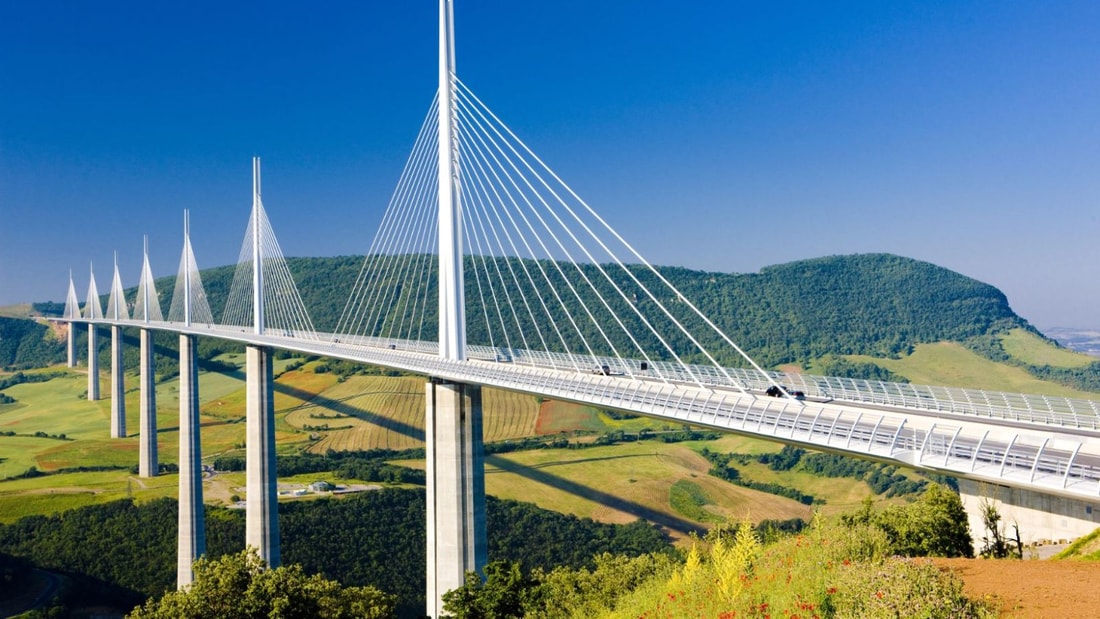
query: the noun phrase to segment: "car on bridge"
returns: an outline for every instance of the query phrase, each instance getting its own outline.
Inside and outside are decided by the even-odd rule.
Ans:
[[[785,394],[790,396],[795,399],[800,401],[805,399],[805,394],[801,391],[788,389],[787,387],[780,385],[771,385],[765,392],[765,394],[771,397],[784,397]]]
[[[591,373],[600,375],[609,376],[621,376],[625,374],[621,371],[619,371],[611,368],[607,365],[602,365],[595,368]]]

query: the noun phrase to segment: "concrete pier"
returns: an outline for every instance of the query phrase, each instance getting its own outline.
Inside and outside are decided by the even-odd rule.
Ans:
[[[195,337],[188,335],[180,335],[179,346],[179,382],[180,386],[179,435],[179,498],[178,521],[177,586],[181,589],[193,583],[193,562],[205,554],[205,533],[201,460],[201,446],[199,424],[199,391],[197,361],[195,353]]]
[[[982,502],[991,502],[996,508],[1001,517],[1001,522],[1008,537],[1015,539],[1014,525],[1018,526],[1021,542],[1026,545],[1047,542],[1071,541],[1088,534],[1100,527],[1100,496],[1094,501],[1065,498],[1037,492],[959,478],[958,483],[961,499],[967,514],[976,554],[983,546],[982,538],[986,535],[982,515]]]
[[[77,355],[77,350],[75,332],[75,323],[67,323],[67,339],[66,343],[67,359],[67,367],[72,368],[76,367]]]
[[[442,595],[462,585],[467,571],[481,571],[487,563],[487,543],[485,514],[484,461],[481,394],[479,386],[433,381],[426,384],[427,536],[427,616],[442,617]]]
[[[94,324],[89,324],[88,345],[88,380],[87,399],[90,401],[98,401],[100,398],[100,385],[98,365],[98,357],[97,352],[98,344],[97,340],[98,330]]]
[[[139,428],[140,432],[139,455],[139,477],[155,477],[159,472],[157,437],[154,348],[152,330],[140,329],[140,407]]]
[[[124,369],[123,358],[122,327],[111,325],[111,438],[124,438],[126,434],[125,399]],[[89,394],[91,391],[91,385],[89,385]]]
[[[281,560],[278,518],[277,481],[275,454],[272,355],[269,348],[247,346],[246,351],[246,478],[247,496],[246,519],[246,545],[257,549],[260,558],[271,567],[279,566]]]

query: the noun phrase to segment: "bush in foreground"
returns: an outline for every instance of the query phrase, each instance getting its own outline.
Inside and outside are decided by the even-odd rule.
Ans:
[[[629,559],[606,556],[598,560],[594,571],[559,568],[547,573],[536,570],[526,578],[514,567],[499,565],[488,571],[489,578],[484,585],[474,577],[464,587],[445,596],[447,611],[462,619],[521,616],[544,619],[591,617],[716,617],[721,619],[779,617],[788,619],[835,618],[892,618],[902,617],[984,619],[996,616],[988,606],[964,597],[960,580],[926,560],[897,558],[887,532],[873,525],[845,525],[817,519],[808,531],[764,546],[747,523],[715,531],[696,543],[681,562],[657,555]]]
[[[157,600],[151,600],[131,613],[129,619],[249,619],[259,617],[277,617],[283,619],[380,619],[394,616],[395,598],[372,587],[344,587],[319,575],[306,576],[300,566],[294,565],[269,569],[252,549],[235,554],[226,555],[214,560],[201,559],[194,564],[195,578],[191,586],[179,591],[170,592]]]

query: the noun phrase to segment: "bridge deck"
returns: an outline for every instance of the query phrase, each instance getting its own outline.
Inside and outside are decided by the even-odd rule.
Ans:
[[[1100,497],[1100,422],[1095,401],[775,373],[772,378],[807,395],[806,401],[761,396],[770,383],[760,374],[742,370],[635,361],[470,345],[467,362],[440,359],[436,342],[336,336],[331,334],[286,331],[255,334],[248,328],[99,319],[72,322],[138,327],[205,336],[395,368],[447,380],[485,385],[794,444],[1069,497],[1088,498]]]

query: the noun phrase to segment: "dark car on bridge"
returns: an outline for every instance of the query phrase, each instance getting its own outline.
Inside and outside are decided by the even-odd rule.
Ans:
[[[803,391],[791,390],[783,386],[772,385],[764,392],[771,397],[784,397],[784,392],[797,400],[805,400],[805,395]]]

